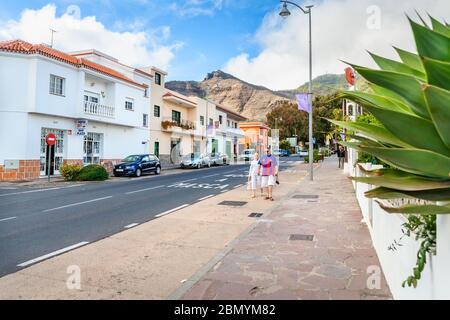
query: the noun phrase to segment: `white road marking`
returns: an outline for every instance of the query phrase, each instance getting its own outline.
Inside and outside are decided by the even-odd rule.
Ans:
[[[140,224],[138,223],[133,223],[131,224],[130,224],[124,227],[125,229],[129,229],[134,227]]]
[[[182,205],[178,207],[174,208],[164,212],[157,215],[154,217],[161,217],[163,216],[171,213],[186,207],[190,205],[189,204],[185,204],[183,205]]]
[[[220,175],[220,174],[217,173],[217,174],[208,175],[203,177],[203,178],[207,178]]]
[[[70,207],[81,205],[83,204],[95,202],[112,198],[112,196],[106,196],[108,197],[104,197],[90,200],[76,203],[71,204],[55,208],[44,210],[41,212],[49,212]]]
[[[74,245],[61,249],[45,255],[36,258],[22,263],[16,266],[21,267],[25,267],[34,263],[42,261],[49,258],[66,252],[85,245],[89,243],[89,242],[84,241]]]
[[[199,178],[192,178],[194,179],[190,179],[179,182],[182,183],[192,181],[194,181],[198,179]]]
[[[200,201],[205,200],[214,196],[214,194],[213,194],[206,196],[197,200],[198,201]]]
[[[216,182],[223,182],[229,179],[227,178],[223,178],[225,179],[220,179],[214,181]]]
[[[80,185],[76,185],[65,187],[59,187],[42,189],[32,190],[27,191],[10,193],[6,194],[0,194],[0,197],[8,196],[13,195],[25,194],[32,193],[48,191],[64,189],[70,188],[83,186],[85,184],[78,184]]]
[[[9,218],[0,219],[0,222],[12,220],[18,218],[16,217],[7,217]]]
[[[132,194],[146,191],[155,189],[165,187],[165,185],[161,185],[161,186],[152,187],[138,190],[128,192],[125,194]]]

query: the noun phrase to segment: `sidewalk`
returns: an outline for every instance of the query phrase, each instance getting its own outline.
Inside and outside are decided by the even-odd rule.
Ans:
[[[294,197],[287,198],[269,216],[265,216],[256,227],[237,244],[229,254],[198,281],[182,298],[187,299],[234,299],[238,300],[253,299],[392,299],[382,272],[380,289],[368,289],[367,284],[368,277],[374,272],[367,272],[369,266],[381,266],[373,248],[367,227],[360,222],[362,218],[350,180],[337,167],[337,163],[328,158],[317,172],[313,183],[306,179],[295,188]],[[313,240],[288,240],[291,234],[313,235]],[[295,195],[303,195],[319,196],[308,199],[295,199]]]

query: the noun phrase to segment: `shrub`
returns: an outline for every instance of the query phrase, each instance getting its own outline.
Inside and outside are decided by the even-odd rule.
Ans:
[[[317,162],[319,161],[321,157],[318,151],[319,150],[314,150],[313,155],[314,153],[314,160],[312,161]],[[304,159],[305,164],[306,163],[309,163],[309,156],[306,156]]]
[[[82,167],[77,165],[63,164],[60,168],[60,172],[63,178],[67,181],[72,181],[76,180],[77,176],[81,170],[83,168]]]
[[[109,177],[108,173],[104,167],[100,165],[89,165],[84,167],[83,167],[77,176],[77,180],[80,181],[103,181],[108,179]]]

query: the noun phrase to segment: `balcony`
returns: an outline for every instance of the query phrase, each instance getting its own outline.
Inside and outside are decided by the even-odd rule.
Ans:
[[[97,103],[85,101],[84,104],[84,113],[86,114],[103,117],[111,118],[115,118],[115,108],[110,106],[102,105]]]
[[[194,122],[184,120],[176,121],[169,117],[163,117],[161,123],[161,127],[163,131],[170,132],[187,133],[191,134],[194,130],[195,132],[196,127]]]

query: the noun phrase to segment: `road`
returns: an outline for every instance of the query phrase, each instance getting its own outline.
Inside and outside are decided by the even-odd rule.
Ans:
[[[109,182],[78,184],[58,188],[36,189],[30,188],[4,189],[0,188],[0,277],[70,250],[96,241],[137,225],[165,215],[182,208],[246,184],[248,165],[234,165],[203,169],[186,170],[178,174],[147,176],[137,179],[121,179]],[[292,162],[300,160],[298,158],[285,158],[280,162],[282,170],[288,170]]]

